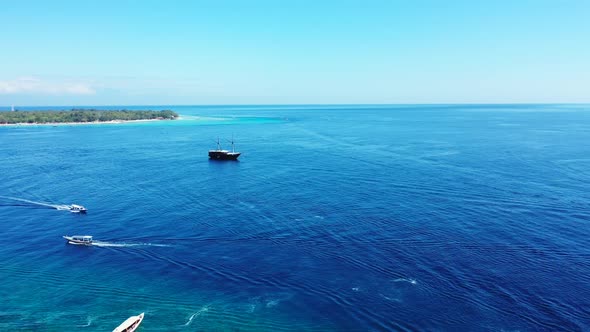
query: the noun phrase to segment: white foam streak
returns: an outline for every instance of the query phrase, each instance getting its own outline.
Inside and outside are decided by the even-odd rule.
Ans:
[[[194,318],[209,310],[209,307],[207,306],[205,306],[192,315],[191,315],[189,319],[184,325],[185,326],[189,326],[192,322]]]
[[[45,206],[54,208],[58,209],[58,207],[61,207],[66,205],[56,205],[48,203],[42,202],[38,202],[24,199],[13,197],[4,196],[0,196],[0,197],[13,200],[24,202],[36,205]]]
[[[415,279],[409,278],[399,278],[392,281],[395,282],[407,282],[413,285],[417,284],[417,281]]]
[[[51,204],[51,203],[32,201],[30,200],[13,197],[4,196],[0,196],[0,198],[10,199],[13,200],[28,203],[33,205],[44,206],[52,208],[59,210],[70,210],[70,207],[67,205]]]
[[[88,316],[87,323],[86,325],[79,325],[77,326],[81,328],[84,327],[89,327],[92,323],[92,319],[93,318],[89,317]]]
[[[138,247],[143,246],[164,247],[170,247],[170,245],[163,244],[143,243],[123,243],[109,242],[97,241],[93,241],[92,244],[93,246],[104,247]]]

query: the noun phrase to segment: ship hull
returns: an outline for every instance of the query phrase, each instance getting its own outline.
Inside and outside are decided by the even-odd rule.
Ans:
[[[141,314],[137,316],[133,316],[129,317],[126,321],[113,330],[113,332],[135,332],[141,323],[144,317],[144,313],[141,313]]]
[[[213,151],[209,151],[209,158],[213,160],[237,160],[240,155],[240,153],[232,153]]]

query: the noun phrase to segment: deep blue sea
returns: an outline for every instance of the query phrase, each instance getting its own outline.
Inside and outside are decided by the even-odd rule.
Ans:
[[[145,311],[141,331],[590,331],[590,105],[467,105],[325,106],[165,106],[136,108],[171,109],[182,115],[181,120],[121,124],[0,127],[0,331],[110,331],[128,317]],[[207,153],[219,136],[223,144],[233,136],[242,155],[237,163],[208,161]],[[99,245],[88,247],[67,245],[62,235],[93,235]],[[77,203],[90,209],[83,216],[36,203],[55,205]]]

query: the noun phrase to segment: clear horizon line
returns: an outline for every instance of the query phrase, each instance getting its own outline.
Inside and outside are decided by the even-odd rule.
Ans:
[[[17,105],[15,104],[0,106],[0,108],[25,107],[98,107],[129,107],[160,106],[178,106],[182,107],[191,106],[400,106],[419,105],[440,106],[463,105],[590,105],[590,101],[586,102],[475,102],[437,103],[283,103],[245,103],[213,104],[100,104],[93,105],[89,104],[72,104],[68,105],[64,104],[58,105]]]

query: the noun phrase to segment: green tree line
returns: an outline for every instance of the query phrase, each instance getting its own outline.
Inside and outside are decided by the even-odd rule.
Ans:
[[[101,122],[117,120],[127,121],[134,120],[167,119],[174,119],[178,117],[178,114],[170,110],[152,111],[154,110],[107,110],[85,109],[73,109],[68,111],[64,110],[28,111],[0,112],[0,124],[37,123],[41,123],[94,122]]]

